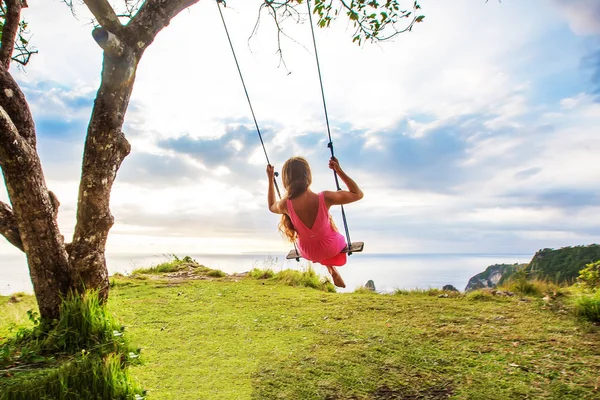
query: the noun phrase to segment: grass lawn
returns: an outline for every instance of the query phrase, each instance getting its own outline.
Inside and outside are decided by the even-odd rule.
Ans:
[[[271,281],[249,279],[181,282],[120,279],[111,292],[110,308],[125,322],[130,340],[142,348],[143,365],[133,367],[132,373],[148,391],[148,398],[163,399],[440,399],[446,398],[481,399],[548,398],[565,399],[600,398],[600,346],[598,333],[585,329],[569,315],[562,315],[542,308],[538,300],[521,301],[517,298],[503,298],[474,301],[463,298],[440,298],[422,293],[403,295],[381,295],[366,293],[339,294],[282,285]]]
[[[142,365],[131,366],[131,373],[147,391],[148,399],[466,399],[600,399],[600,336],[598,330],[577,322],[569,313],[560,314],[545,307],[540,299],[511,297],[484,297],[480,300],[471,300],[464,296],[440,298],[421,291],[395,295],[383,295],[364,292],[342,294],[288,286],[269,280],[225,277],[208,280],[179,281],[117,277],[112,287],[109,308],[125,325],[130,342],[142,349]],[[4,296],[0,301],[0,342],[11,327],[26,324],[26,311],[33,303],[30,297],[12,305]]]

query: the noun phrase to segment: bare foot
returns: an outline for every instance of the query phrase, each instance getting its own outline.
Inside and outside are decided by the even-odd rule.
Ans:
[[[334,266],[326,266],[333,279],[333,281],[334,285],[341,288],[345,288],[346,287],[345,283]]]

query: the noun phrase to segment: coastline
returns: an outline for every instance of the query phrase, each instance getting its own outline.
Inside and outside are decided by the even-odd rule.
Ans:
[[[378,254],[360,253],[349,257],[348,263],[339,269],[347,284],[347,288],[338,292],[350,292],[363,285],[369,280],[373,280],[378,291],[389,292],[398,289],[433,288],[451,284],[462,292],[471,277],[483,271],[490,265],[498,263],[530,262],[532,255],[518,254],[446,254],[434,253],[430,254],[382,253]],[[229,274],[249,271],[253,268],[278,270],[285,269],[305,269],[309,264],[305,261],[285,260],[285,254],[252,253],[236,254],[198,254],[190,253],[177,255],[181,257],[188,255],[202,264],[214,269],[219,269]],[[0,258],[0,295],[6,295],[18,292],[33,293],[25,258],[21,255],[2,256]],[[172,256],[168,254],[115,253],[106,255],[109,274],[120,273],[127,275],[137,268],[148,267],[169,260]],[[318,274],[327,276],[326,269],[318,264],[312,264]]]

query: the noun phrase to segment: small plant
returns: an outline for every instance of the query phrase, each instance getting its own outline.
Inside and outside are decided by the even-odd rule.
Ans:
[[[578,282],[586,288],[591,289],[595,289],[600,287],[600,261],[596,261],[596,262],[585,265],[587,266],[579,272]]]
[[[148,268],[140,268],[132,270],[132,274],[136,275],[145,274],[155,274],[175,272],[183,270],[191,267],[193,268],[202,267],[200,264],[189,256],[186,256],[182,259],[181,259],[175,255],[171,255],[171,260],[159,264]]]
[[[277,257],[269,256],[261,260],[256,260],[253,265],[254,269],[265,270],[271,270],[275,269],[280,266],[279,258]]]

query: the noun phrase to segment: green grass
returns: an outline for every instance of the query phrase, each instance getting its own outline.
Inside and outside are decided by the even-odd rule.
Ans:
[[[354,293],[333,293],[302,286],[288,286],[282,282],[297,281],[296,274],[285,273],[279,282],[274,276],[262,279],[172,281],[165,279],[140,280],[118,277],[112,290],[108,309],[126,323],[126,332],[132,342],[141,347],[143,364],[130,366],[130,375],[147,390],[148,399],[407,399],[600,399],[597,387],[600,374],[600,338],[597,329],[587,330],[572,316],[540,307],[541,300],[483,295],[486,301],[476,301],[468,296],[442,297],[434,290],[406,291],[393,295]],[[0,303],[0,316],[8,305]]]
[[[36,305],[35,298],[30,295],[24,295],[20,293],[12,296],[0,296],[0,343],[7,339],[11,335],[15,333],[18,328],[31,328],[34,324],[28,319],[27,310],[36,309]],[[14,299],[10,299],[14,296]]]
[[[451,297],[454,298],[463,296],[459,291],[451,291],[434,288],[422,289],[416,288],[411,290],[401,289],[395,290],[392,294],[399,296],[407,295],[420,296],[446,297]]]
[[[575,314],[591,322],[596,323],[600,323],[600,288],[596,292],[591,294],[583,293],[576,297],[574,304],[574,310]]]

